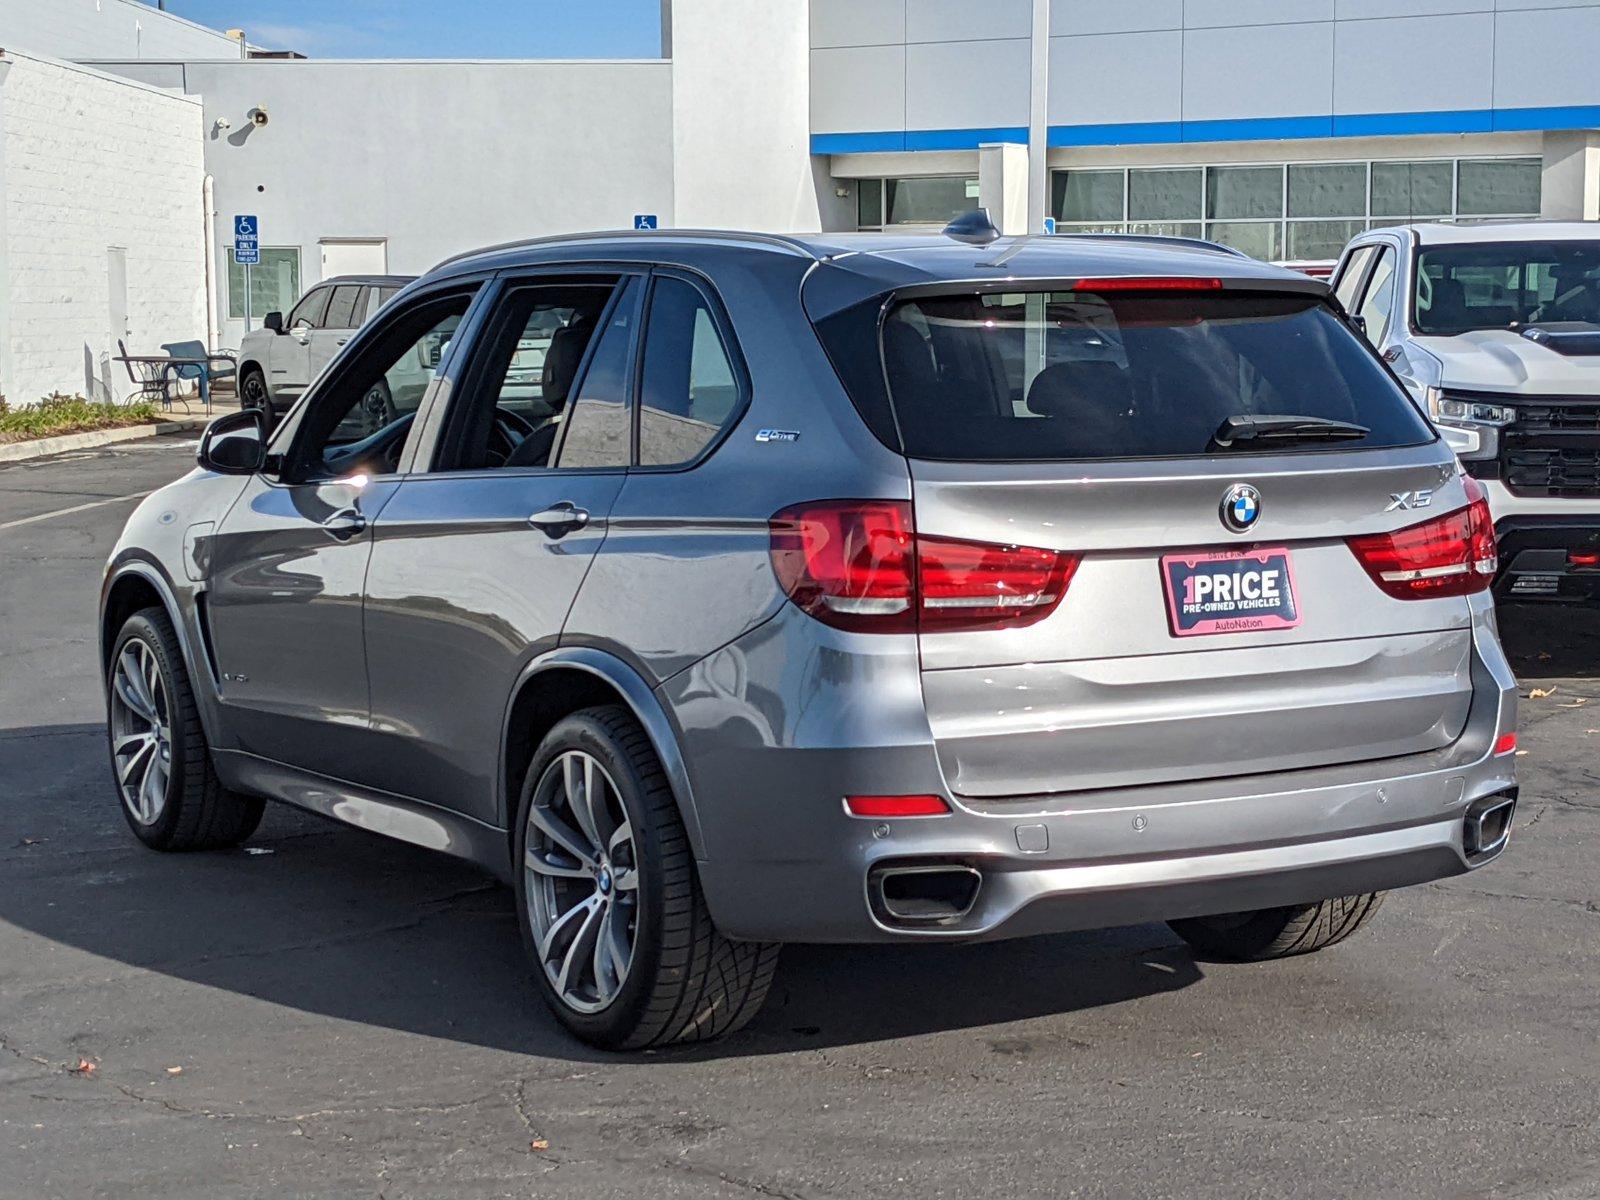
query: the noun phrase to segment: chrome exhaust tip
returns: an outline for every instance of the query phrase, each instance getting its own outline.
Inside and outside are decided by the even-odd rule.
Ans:
[[[1517,788],[1480,798],[1469,807],[1464,820],[1463,845],[1469,864],[1483,862],[1497,855],[1503,850],[1509,839],[1518,795]]]
[[[958,923],[974,909],[983,877],[977,869],[963,864],[937,863],[878,867],[869,876],[868,894],[877,919],[886,926],[928,927]]]

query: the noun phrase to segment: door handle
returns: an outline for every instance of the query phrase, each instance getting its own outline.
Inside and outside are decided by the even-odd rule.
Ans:
[[[571,502],[564,501],[529,516],[528,523],[539,529],[552,539],[559,539],[567,534],[583,528],[589,523],[590,513]]]
[[[338,512],[324,520],[320,525],[325,531],[338,540],[348,540],[357,536],[365,530],[367,524],[364,516],[358,509],[350,508]]]

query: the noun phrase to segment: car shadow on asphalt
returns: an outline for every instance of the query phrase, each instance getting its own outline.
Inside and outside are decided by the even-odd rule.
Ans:
[[[1520,683],[1536,686],[1550,680],[1579,680],[1600,678],[1600,606],[1564,604],[1501,604],[1497,606],[1497,621],[1507,658]]]
[[[325,1016],[552,1059],[606,1061],[567,1035],[540,1002],[521,953],[511,891],[462,862],[274,804],[259,830],[239,851],[160,855],[139,845],[124,825],[111,789],[99,724],[0,730],[0,919],[23,931],[114,963]],[[863,1043],[958,1029],[978,1029],[1120,1003],[1189,986],[1203,977],[1186,948],[1163,926],[1147,926],[966,946],[787,946],[767,1006],[746,1031],[713,1045],[639,1056],[640,1062],[763,1055]],[[82,987],[79,976],[106,975],[102,967],[78,967],[60,985]],[[59,971],[60,954],[40,958]],[[29,988],[52,986],[42,973]]]

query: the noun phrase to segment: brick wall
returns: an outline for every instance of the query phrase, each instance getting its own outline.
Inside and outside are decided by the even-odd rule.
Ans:
[[[205,338],[205,306],[202,113],[199,102],[79,67],[8,51],[0,67],[0,390],[13,404],[28,403],[53,390],[126,396],[132,386],[122,365],[108,361],[114,351],[110,250],[120,246],[127,256],[128,346],[132,353],[158,353],[161,342]]]

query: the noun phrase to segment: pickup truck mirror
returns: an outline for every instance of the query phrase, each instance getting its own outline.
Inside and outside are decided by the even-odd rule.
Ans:
[[[262,322],[263,328],[271,331],[276,334],[281,334],[285,332],[284,327],[283,313],[279,311],[273,311],[266,314]]]

